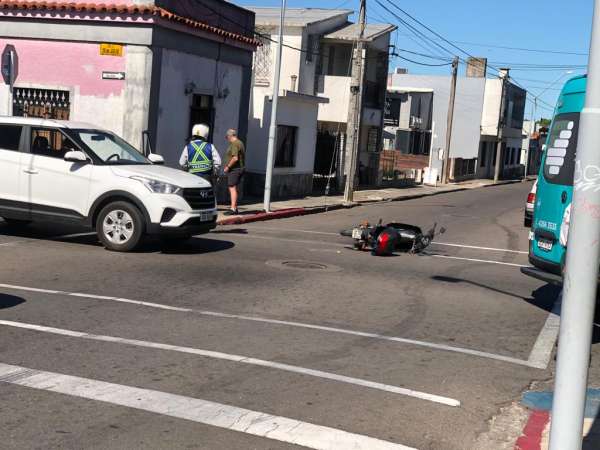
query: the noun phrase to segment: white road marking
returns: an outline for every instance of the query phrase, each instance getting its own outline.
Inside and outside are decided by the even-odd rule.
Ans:
[[[20,241],[15,241],[0,243],[0,246],[7,246],[14,245],[19,243],[28,242],[26,241],[18,240]]]
[[[73,238],[96,235],[98,233],[94,232],[84,232],[80,233],[77,233],[64,235],[52,237],[53,240],[69,239]]]
[[[164,350],[196,355],[204,357],[224,360],[286,371],[355,385],[407,396],[455,407],[460,406],[460,401],[445,397],[390,385],[370,381],[307,368],[244,356],[194,348],[177,346],[168,344],[103,335],[99,335],[57,328],[19,322],[0,320],[0,325],[77,338],[130,345],[134,346]]]
[[[134,387],[74,376],[31,369],[24,367],[0,363],[0,382],[102,402],[164,415],[279,441],[322,450],[344,449],[367,450],[416,450],[402,445],[366,436],[292,419],[205,400],[153,390]]]
[[[498,261],[478,259],[452,256],[432,254],[426,253],[422,254],[432,257],[448,259],[464,260],[465,261],[477,262],[502,265],[517,267],[532,267],[528,265],[517,264]]]
[[[295,229],[279,228],[275,228],[258,226],[250,228],[254,231],[259,231],[263,230],[267,231],[284,232],[294,232],[310,234],[326,235],[333,236],[340,236],[340,233],[331,232],[327,232],[308,230]]]
[[[477,246],[465,244],[450,243],[433,241],[430,245],[446,246],[481,250],[522,254],[528,254],[528,251],[523,251],[490,247]],[[332,236],[340,236],[339,233],[297,229],[290,229],[276,228],[264,227],[255,227],[251,228],[253,231],[292,232],[312,234]]]
[[[77,297],[112,301],[133,304],[153,308],[172,311],[194,313],[200,315],[229,319],[250,321],[278,325],[317,330],[362,337],[385,341],[397,342],[401,343],[476,356],[535,368],[526,360],[476,350],[397,337],[333,327],[323,326],[305,323],[233,314],[171,306],[157,303],[140,301],[123,298],[62,291],[50,290],[5,284],[0,284],[0,288]]]
[[[552,310],[548,316],[544,326],[539,335],[529,356],[528,361],[532,367],[543,369],[547,368],[559,333],[561,305],[562,299],[562,292],[561,292],[554,304]]]
[[[232,237],[237,236],[245,238],[260,239],[272,241],[279,241],[313,245],[317,244],[322,245],[326,245],[338,247],[345,247],[346,245],[344,244],[325,241],[304,240],[296,239],[282,238],[273,236],[269,236],[263,235],[263,236],[248,234],[228,234],[228,238],[230,236]]]
[[[482,250],[502,252],[522,254],[529,254],[525,251],[520,251],[508,249],[504,249],[488,247],[484,247],[462,244],[448,243],[435,241],[430,244],[433,245],[446,246],[455,247],[466,248]]]

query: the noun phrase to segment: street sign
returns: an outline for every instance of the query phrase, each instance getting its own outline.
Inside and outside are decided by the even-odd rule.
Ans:
[[[16,50],[14,46],[10,44],[7,44],[4,49],[1,56],[1,70],[2,76],[6,84],[12,87],[14,84],[18,75],[18,58]]]
[[[103,71],[102,74],[102,79],[111,80],[124,80],[125,78],[125,72],[113,72]]]
[[[123,45],[117,44],[100,43],[99,50],[100,55],[122,57],[123,55]]]

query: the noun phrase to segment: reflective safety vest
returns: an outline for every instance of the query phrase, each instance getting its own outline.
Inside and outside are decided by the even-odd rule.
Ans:
[[[188,156],[188,173],[204,175],[207,174],[212,174],[213,170],[213,166],[212,145],[202,140],[191,141],[187,146]]]

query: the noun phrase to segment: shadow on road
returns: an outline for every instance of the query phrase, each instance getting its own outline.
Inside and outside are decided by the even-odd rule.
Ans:
[[[177,243],[151,242],[143,246],[142,249],[148,245],[150,250],[157,251],[163,254],[177,255],[205,254],[229,250],[235,246],[234,242],[217,239],[210,239],[198,237],[194,237],[186,241]]]
[[[244,228],[237,228],[235,229],[220,229],[212,231],[212,234],[248,234],[248,230]]]
[[[493,287],[480,283],[466,279],[439,275],[441,276],[432,276],[431,279],[438,281],[457,284],[462,283],[472,285],[505,295],[524,300],[547,311],[551,311],[555,301],[560,292],[561,289],[549,284],[541,287],[532,292],[531,297],[527,297],[505,290]]]
[[[0,235],[22,238],[34,239],[42,241],[46,240],[98,247],[102,247],[95,232],[87,228],[67,226],[68,227],[54,226],[43,227],[32,225],[28,225],[16,227],[7,225],[0,222]],[[163,241],[155,237],[147,237],[133,253],[191,254],[204,254],[227,250],[236,246],[233,242],[217,239],[211,239],[196,237],[178,243]],[[248,230],[226,230],[231,233],[246,234]]]
[[[0,293],[0,310],[5,309],[6,309],[17,306],[25,302],[23,298],[7,294]]]

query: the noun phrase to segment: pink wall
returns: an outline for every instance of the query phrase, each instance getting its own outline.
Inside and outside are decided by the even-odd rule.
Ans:
[[[126,46],[122,57],[104,56],[99,55],[99,44],[46,41],[15,39],[10,39],[0,39],[0,52],[8,44],[12,44],[16,49],[18,56],[19,71],[15,86],[28,83],[44,86],[57,86],[69,88],[78,86],[82,95],[91,95],[101,97],[106,97],[110,95],[120,95],[125,87],[125,82],[120,80],[102,80],[102,71],[125,72],[126,62]]]

